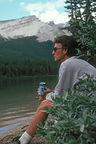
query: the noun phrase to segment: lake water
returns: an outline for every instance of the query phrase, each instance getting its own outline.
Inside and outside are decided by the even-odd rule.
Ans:
[[[34,112],[37,108],[40,103],[36,98],[37,96],[37,92],[36,92],[38,88],[39,83],[42,81],[46,82],[47,86],[51,89],[53,89],[55,87],[57,80],[57,76],[50,76],[46,75],[48,76],[40,76],[26,77],[22,78],[6,79],[0,80],[0,128],[17,123],[19,124],[19,123],[24,121],[27,120],[27,117],[31,117],[32,116]]]

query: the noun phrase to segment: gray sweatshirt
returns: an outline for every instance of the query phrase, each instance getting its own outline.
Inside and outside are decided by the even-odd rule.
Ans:
[[[69,58],[63,62],[61,64],[59,70],[59,77],[58,82],[54,90],[54,92],[52,92],[46,95],[46,99],[49,100],[51,100],[52,102],[51,96],[55,97],[56,96],[61,96],[61,97],[65,95],[65,90],[68,90],[69,87],[70,89],[74,87],[74,86],[79,80],[77,79],[81,78],[85,78],[86,74],[90,75],[92,79],[95,79],[96,77],[96,68],[92,66],[92,65],[85,61],[81,59],[76,58],[78,57],[72,56],[74,57]]]

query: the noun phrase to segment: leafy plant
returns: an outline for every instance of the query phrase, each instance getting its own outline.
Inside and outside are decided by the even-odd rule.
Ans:
[[[51,108],[46,107],[47,111],[47,113],[51,115],[50,117],[51,118],[46,121],[47,127],[43,126],[40,122],[39,125],[39,129],[37,130],[37,134],[43,135],[46,139],[48,143],[49,142],[53,144],[95,144],[96,142],[96,80],[92,80],[88,75],[88,78],[84,80],[80,80],[80,81],[76,86],[74,89],[66,91],[66,93],[65,97],[62,98],[60,97],[53,98],[53,100],[54,106]]]
[[[96,37],[95,39],[96,35],[96,1],[94,0],[73,0],[69,1],[71,0],[66,0],[66,6],[68,13],[69,11],[70,22],[69,20],[70,25],[69,29],[74,37],[75,37],[78,42],[80,46],[80,49],[78,49],[79,55],[83,55],[87,60],[91,60],[95,59],[96,61]]]

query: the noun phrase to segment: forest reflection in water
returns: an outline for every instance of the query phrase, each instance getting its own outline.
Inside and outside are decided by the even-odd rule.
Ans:
[[[4,79],[0,80],[0,127],[3,127],[11,124],[16,123],[23,121],[27,119],[27,117],[32,117],[32,116],[34,112],[38,106],[40,102],[38,101],[36,97],[37,97],[37,90],[40,82],[42,81],[46,82],[46,84],[50,89],[54,89],[55,86],[57,81],[57,76],[55,75],[48,75],[44,76],[40,76],[26,77],[10,79]]]

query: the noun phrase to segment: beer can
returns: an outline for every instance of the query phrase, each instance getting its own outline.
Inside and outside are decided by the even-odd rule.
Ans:
[[[39,85],[39,90],[38,94],[44,96],[44,91],[46,88],[46,83],[44,82],[40,82]]]

